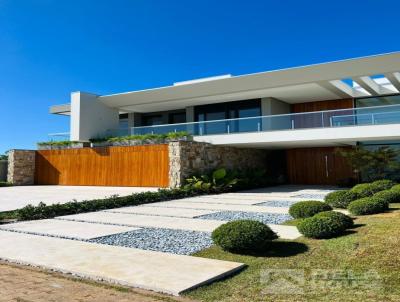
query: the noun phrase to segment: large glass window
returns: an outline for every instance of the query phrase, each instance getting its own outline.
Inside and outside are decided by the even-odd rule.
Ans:
[[[363,98],[359,98],[355,100],[355,103],[356,107],[368,107],[377,106],[396,105],[400,105],[400,95],[391,95],[391,96],[371,97]]]
[[[220,122],[210,123],[206,123],[203,125],[199,125],[203,134],[216,134],[232,132],[240,132],[257,131],[257,121],[253,119],[248,120],[224,121],[225,119],[231,119],[261,116],[261,104],[260,99],[254,99],[252,100],[247,100],[214,104],[204,105],[195,107],[195,121],[204,121],[223,120]]]
[[[158,115],[149,115],[143,116],[143,125],[146,126],[160,125],[163,124],[163,119],[161,114],[156,114]]]

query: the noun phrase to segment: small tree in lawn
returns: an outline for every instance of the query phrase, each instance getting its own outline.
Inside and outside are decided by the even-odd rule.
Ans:
[[[343,149],[339,148],[335,151],[347,160],[354,170],[354,172],[361,176],[364,181],[371,181],[388,178],[391,179],[399,177],[400,169],[400,163],[399,161],[400,151],[394,149],[386,146],[380,147],[374,150],[369,150],[360,146],[358,146],[351,149]]]

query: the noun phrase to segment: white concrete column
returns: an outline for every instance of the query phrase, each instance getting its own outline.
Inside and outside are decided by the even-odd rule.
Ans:
[[[291,113],[290,104],[284,102],[274,98],[268,97],[270,98],[261,98],[261,112],[262,116],[285,114]],[[290,116],[286,117],[268,118],[263,118],[262,123],[262,130],[267,131],[273,129],[277,130],[281,128],[285,128],[290,125]]]
[[[112,135],[111,131],[118,129],[119,125],[119,113],[118,109],[108,107],[98,100],[97,95],[81,92],[73,92],[71,95],[71,107],[70,130],[70,141],[87,141],[92,138],[97,138]]]

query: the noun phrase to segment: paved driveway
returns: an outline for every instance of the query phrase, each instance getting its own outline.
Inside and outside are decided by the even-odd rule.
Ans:
[[[64,203],[74,200],[80,201],[108,197],[114,195],[124,196],[139,192],[150,191],[156,191],[158,188],[142,187],[110,187],[88,186],[17,186],[13,187],[0,187],[0,212],[5,211],[9,211],[21,208],[29,204],[38,205],[41,201],[47,204]]]
[[[240,219],[251,219],[267,223],[280,238],[292,240],[300,236],[296,227],[280,224],[291,218],[288,212],[290,205],[303,199],[322,199],[332,188],[288,186],[281,186],[241,192],[202,196],[106,210],[102,211],[57,217],[53,219],[19,222],[0,226],[0,259],[12,262],[24,263],[96,280],[100,279],[131,286],[178,295],[182,292],[227,276],[242,269],[245,264],[190,256],[195,252],[212,245],[211,232],[220,225],[229,221]],[[56,187],[50,187],[62,197],[64,189],[70,192],[72,187]],[[96,193],[108,195],[115,192],[96,187]],[[72,192],[87,194],[86,187],[78,187]],[[124,188],[126,195],[136,188]]]

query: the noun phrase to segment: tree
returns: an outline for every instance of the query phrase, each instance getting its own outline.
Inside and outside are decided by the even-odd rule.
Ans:
[[[400,151],[387,146],[383,146],[373,150],[369,150],[361,146],[357,146],[351,149],[345,149],[339,148],[335,151],[347,160],[354,170],[354,172],[358,174],[363,181],[371,181],[379,179],[389,179],[398,180],[400,176],[400,163],[399,159],[400,155]]]

